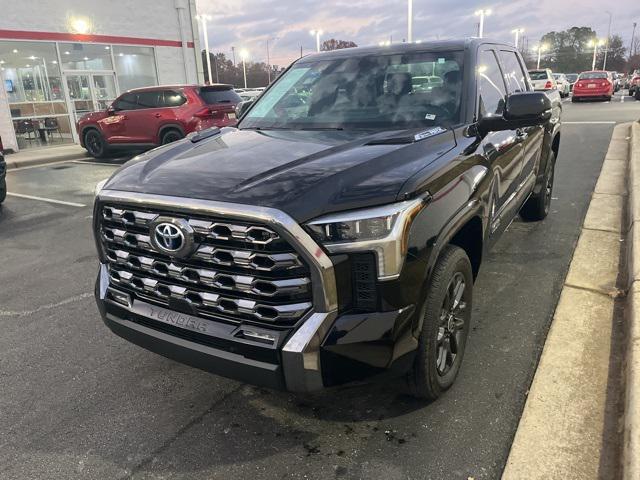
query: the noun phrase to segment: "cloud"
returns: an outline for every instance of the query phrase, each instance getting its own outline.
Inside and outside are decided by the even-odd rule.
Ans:
[[[309,29],[322,29],[324,39],[333,38],[355,41],[359,45],[371,45],[390,38],[395,42],[406,38],[407,24],[407,0],[274,0],[198,0],[198,11],[213,16],[208,26],[210,49],[231,56],[231,47],[248,49],[253,61],[266,61],[266,44],[269,39],[271,63],[285,66],[300,56],[300,49],[305,54],[315,50],[315,40],[309,33]],[[482,2],[469,0],[414,0],[414,40],[426,40],[467,37],[477,34],[477,19],[473,12],[479,8],[492,8],[492,14],[485,20],[485,36],[508,42],[513,40],[511,32],[515,27],[524,28],[529,45],[533,46],[543,34],[576,26],[590,26],[601,36],[606,36],[609,18],[602,10],[602,2],[598,0],[517,0],[513,1],[503,0]],[[631,1],[615,3],[609,7],[613,15],[611,32],[622,36],[627,46],[630,41],[633,19],[640,18],[640,4]]]

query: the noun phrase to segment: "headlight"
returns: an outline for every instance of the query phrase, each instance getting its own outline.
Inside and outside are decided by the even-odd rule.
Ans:
[[[94,189],[94,196],[97,196],[103,188],[106,183],[108,180],[109,179],[105,179],[97,183]]]
[[[331,253],[341,253],[371,251],[375,252],[377,259],[378,276],[380,280],[387,280],[397,278],[404,262],[408,246],[408,231],[413,219],[425,204],[423,198],[379,207],[343,213],[326,215],[310,222],[306,225],[313,237],[319,242]]]

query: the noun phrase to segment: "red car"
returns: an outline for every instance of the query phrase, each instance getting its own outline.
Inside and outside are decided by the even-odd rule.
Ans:
[[[175,86],[160,86],[129,90],[116,99],[106,111],[89,113],[80,118],[76,125],[81,144],[93,157],[102,158],[112,149],[146,149],[176,141],[193,132],[212,127],[236,126],[235,106],[242,101],[231,85],[215,84],[206,86],[189,85]]]
[[[605,100],[610,100],[614,93],[614,82],[609,72],[603,71],[588,71],[580,74],[573,88],[573,94],[572,101],[576,102],[584,98],[601,98]]]
[[[634,72],[634,73],[629,81],[629,86],[628,84],[629,91],[629,95],[633,96],[634,95],[639,91],[640,81],[640,75],[638,72]]]

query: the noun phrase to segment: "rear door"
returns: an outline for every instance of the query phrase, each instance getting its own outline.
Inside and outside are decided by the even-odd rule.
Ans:
[[[534,126],[516,129],[516,134],[515,141],[522,143],[523,149],[522,153],[523,155],[522,168],[518,178],[519,188],[525,188],[526,183],[531,181],[531,177],[537,172],[540,161],[540,157],[544,135],[544,126]],[[507,94],[525,92],[529,90],[527,79],[526,71],[523,67],[522,61],[516,52],[511,50],[500,50],[500,57],[501,62],[507,87]]]
[[[517,133],[514,129],[488,133],[483,139],[479,148],[481,152],[490,163],[494,176],[494,183],[492,196],[490,203],[489,214],[491,241],[495,241],[499,235],[509,224],[517,212],[515,199],[522,167],[522,143],[517,140]],[[477,112],[477,118],[483,118],[489,116],[503,116],[507,93],[503,74],[501,70],[494,50],[486,47],[478,53],[477,82],[478,101]]]
[[[157,140],[158,126],[160,122],[161,113],[162,91],[150,90],[152,91],[142,91],[137,93],[137,108],[127,114],[125,121],[125,128],[130,143],[143,144],[155,144],[159,142]]]

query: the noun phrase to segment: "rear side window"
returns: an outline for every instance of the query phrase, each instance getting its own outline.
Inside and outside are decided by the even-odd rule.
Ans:
[[[506,93],[503,77],[494,52],[490,50],[486,50],[480,54],[479,63],[477,70],[478,84],[479,108],[480,116],[503,115]]]
[[[605,72],[588,72],[580,74],[579,78],[580,80],[597,79],[606,79],[607,77],[607,73]]]
[[[140,109],[153,108],[157,108],[160,106],[162,93],[161,91],[146,91],[138,93],[137,103],[138,103]]]
[[[163,94],[163,99],[161,105],[164,107],[177,107],[183,105],[186,101],[186,99],[180,92],[167,90],[162,92]]]
[[[524,92],[528,90],[528,84],[525,72],[515,52],[511,51],[504,51],[500,51],[500,56],[504,70],[504,76],[508,91],[510,93]]]
[[[199,90],[199,95],[206,104],[233,103],[238,103],[242,101],[241,97],[230,87],[223,88],[217,87],[204,87]]]
[[[138,108],[137,101],[137,94],[133,93],[128,93],[123,95],[113,103],[113,108],[116,110],[133,110]]]

